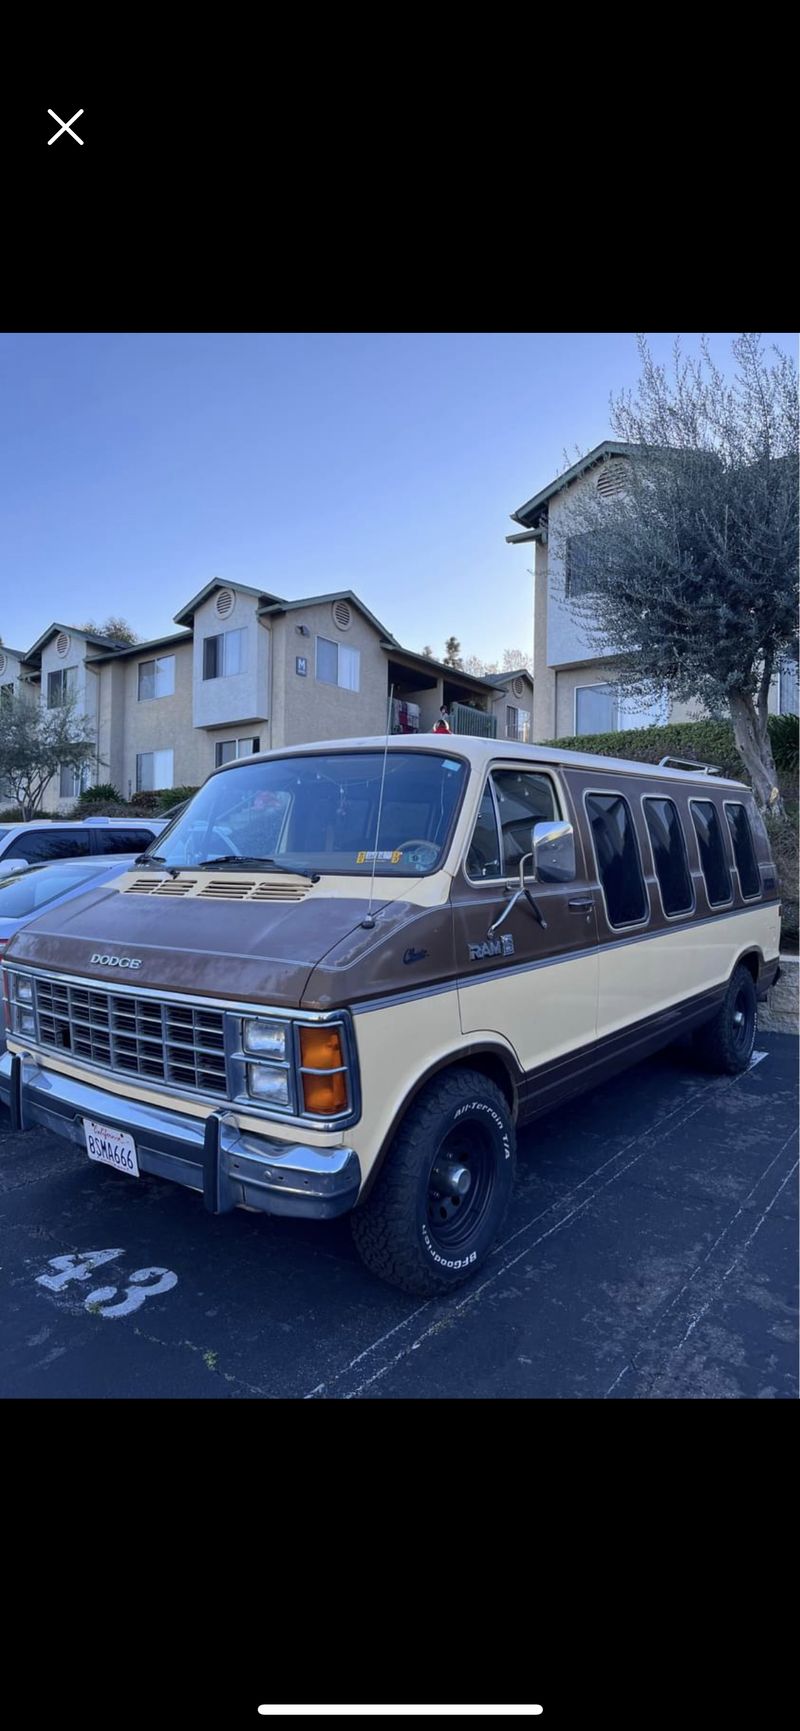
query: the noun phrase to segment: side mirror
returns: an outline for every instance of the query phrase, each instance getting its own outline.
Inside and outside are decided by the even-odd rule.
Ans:
[[[6,862],[0,861],[0,875],[10,875],[24,869],[28,868],[30,862],[23,858],[17,857]]]
[[[572,881],[576,875],[576,859],[573,826],[566,822],[538,822],[532,828],[533,863],[535,879],[542,883],[558,883]]]

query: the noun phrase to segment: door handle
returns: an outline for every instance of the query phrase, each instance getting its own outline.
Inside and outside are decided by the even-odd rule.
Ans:
[[[571,911],[576,911],[590,913],[593,909],[594,904],[592,898],[574,898],[568,900],[568,906]]]

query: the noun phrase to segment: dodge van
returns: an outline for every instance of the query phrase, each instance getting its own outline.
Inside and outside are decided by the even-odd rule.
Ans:
[[[8,1051],[0,1062],[15,1127],[45,1126],[129,1179],[152,1173],[200,1192],[212,1214],[242,1206],[276,1215],[351,1216],[355,1243],[369,1269],[412,1294],[446,1293],[476,1272],[497,1238],[512,1189],[518,1127],[677,1038],[691,1033],[710,1066],[733,1074],[749,1065],[758,1005],[778,973],[779,888],[764,827],[749,789],[702,766],[657,766],[466,736],[427,735],[330,741],[240,759],[218,769],[136,863],[115,881],[46,912],[12,938],[3,961]]]

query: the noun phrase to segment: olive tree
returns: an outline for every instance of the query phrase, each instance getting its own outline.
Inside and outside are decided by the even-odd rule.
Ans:
[[[797,653],[798,593],[798,388],[795,362],[776,350],[770,361],[757,334],[743,334],[732,343],[735,371],[727,379],[713,361],[705,338],[698,359],[686,358],[676,341],[671,373],[655,363],[644,339],[639,339],[641,374],[636,389],[611,398],[612,424],[619,454],[610,461],[607,485],[578,487],[558,529],[564,560],[566,594],[596,651],[617,661],[621,689],[636,703],[667,695],[678,700],[699,700],[713,715],[729,710],[737,745],[761,808],[781,810],[767,723],[769,687],[783,655]],[[588,536],[580,549],[580,582],[570,587],[570,547],[576,534]]]
[[[47,787],[62,767],[72,769],[78,774],[95,760],[95,743],[93,731],[87,719],[77,712],[74,699],[69,698],[63,703],[49,709],[32,697],[24,694],[11,694],[0,702],[0,783],[6,786],[19,804],[23,820],[28,821],[39,808]]]

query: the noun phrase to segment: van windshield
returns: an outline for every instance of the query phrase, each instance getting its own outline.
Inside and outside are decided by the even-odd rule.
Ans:
[[[238,857],[249,867],[263,860],[289,870],[371,875],[374,861],[377,874],[398,876],[430,872],[439,866],[468,777],[465,761],[443,753],[388,751],[377,849],[376,834],[384,754],[381,750],[320,753],[257,761],[212,776],[177,819],[153,843],[152,857],[162,868],[211,866],[216,858],[234,869]]]

